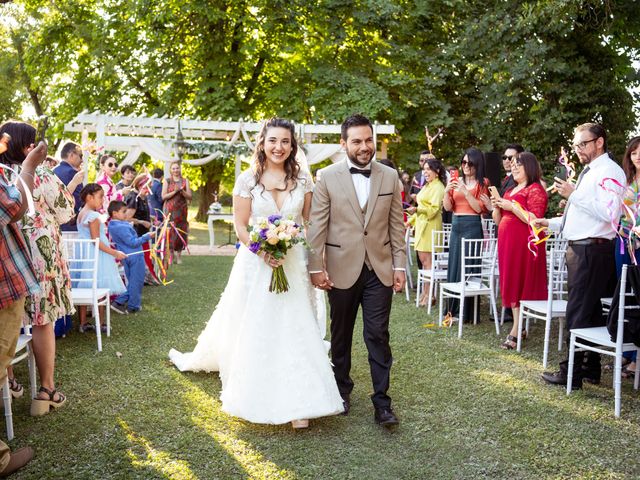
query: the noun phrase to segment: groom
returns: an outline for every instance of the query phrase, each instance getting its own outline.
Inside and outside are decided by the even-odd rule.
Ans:
[[[350,376],[353,330],[359,306],[362,306],[365,342],[367,346],[374,393],[371,397],[375,410],[374,421],[384,426],[397,425],[399,421],[391,407],[391,400],[387,393],[389,386],[392,358],[389,342],[389,319],[393,293],[404,289],[406,259],[400,187],[397,171],[373,161],[376,149],[371,121],[361,115],[351,115],[342,125],[340,142],[347,155],[346,161],[325,168],[314,190],[308,234],[311,251],[308,267],[313,285],[328,291],[331,321],[331,354],[336,381],[343,400],[346,415],[350,408],[350,395],[354,384]]]

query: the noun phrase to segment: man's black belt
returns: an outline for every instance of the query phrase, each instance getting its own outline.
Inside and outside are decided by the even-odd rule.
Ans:
[[[598,238],[588,238],[586,239],[576,240],[572,240],[568,241],[569,246],[581,246],[590,245],[605,244],[612,243],[614,239]]]

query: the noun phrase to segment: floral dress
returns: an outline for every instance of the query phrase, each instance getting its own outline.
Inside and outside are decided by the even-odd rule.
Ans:
[[[113,182],[108,176],[103,173],[100,173],[96,181],[96,183],[102,187],[104,192],[103,205],[102,210],[98,213],[106,213],[108,209],[110,202],[114,200],[123,201],[124,199],[123,193],[121,191],[117,190],[116,186]]]
[[[35,213],[33,217],[26,215],[23,219],[23,230],[30,247],[34,268],[37,274],[42,293],[38,295],[28,296],[25,304],[26,322],[33,325],[40,326],[55,322],[59,318],[75,312],[71,299],[71,283],[66,252],[62,245],[62,237],[60,226],[74,217],[74,198],[66,187],[50,169],[44,166],[38,166],[35,173],[33,194]]]
[[[171,220],[180,234],[179,237],[175,232],[171,240],[171,250],[177,251],[181,251],[186,248],[189,230],[188,215],[188,203],[185,197],[181,194],[177,194],[164,202],[164,213],[171,216]],[[185,183],[185,179],[183,177],[177,182],[169,178],[167,185],[167,192],[170,193],[181,188]]]

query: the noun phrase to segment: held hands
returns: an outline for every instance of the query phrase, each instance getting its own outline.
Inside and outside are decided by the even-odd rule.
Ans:
[[[117,251],[116,249],[114,256],[117,260],[123,260],[127,258],[127,255],[121,251]]]
[[[311,282],[314,287],[324,290],[331,290],[334,284],[330,280],[327,271],[322,271],[324,272],[312,273],[310,274]]]
[[[575,189],[575,185],[571,183],[567,182],[556,177],[554,177],[554,187],[559,194],[566,199],[568,199]]]
[[[500,208],[501,210],[508,211],[513,211],[513,205],[511,201],[503,199],[503,198],[496,199],[492,198],[491,201],[491,205],[495,208]]]

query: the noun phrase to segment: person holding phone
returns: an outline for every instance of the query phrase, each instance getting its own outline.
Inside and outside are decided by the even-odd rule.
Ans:
[[[459,282],[461,277],[461,251],[462,239],[483,239],[481,215],[491,210],[491,203],[488,193],[489,180],[484,176],[485,166],[484,154],[476,148],[468,148],[461,160],[462,172],[458,179],[454,174],[446,186],[443,201],[444,209],[453,213],[451,236],[450,237],[447,282]],[[454,299],[449,299],[447,316],[455,320],[459,310],[459,302]],[[464,308],[466,313],[473,312],[472,303],[474,299],[468,298]]]
[[[492,216],[498,227],[498,263],[500,275],[500,290],[503,306],[513,310],[513,326],[505,341],[501,344],[501,348],[511,350],[517,348],[517,337],[519,325],[519,309],[521,300],[545,300],[547,296],[546,250],[544,244],[539,246],[535,256],[527,246],[530,234],[530,223],[533,219],[543,217],[547,207],[548,198],[545,190],[540,183],[541,169],[537,159],[531,152],[524,152],[517,155],[512,163],[511,171],[515,183],[514,187],[507,190],[502,199],[493,186],[491,200],[493,207]]]

